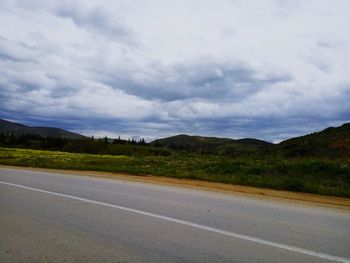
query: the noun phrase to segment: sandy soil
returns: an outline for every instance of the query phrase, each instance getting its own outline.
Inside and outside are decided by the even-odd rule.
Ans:
[[[242,195],[253,198],[265,198],[281,201],[295,202],[315,205],[317,206],[337,208],[348,210],[350,211],[350,199],[339,197],[318,195],[314,194],[285,191],[236,185],[201,181],[188,179],[182,179],[156,176],[146,175],[138,176],[119,173],[113,173],[93,171],[62,170],[56,169],[33,168],[29,167],[20,167],[0,165],[1,168],[20,169],[26,169],[34,171],[43,171],[67,174],[73,174],[78,175],[99,177],[147,183],[164,185],[190,188],[224,193],[236,195]]]

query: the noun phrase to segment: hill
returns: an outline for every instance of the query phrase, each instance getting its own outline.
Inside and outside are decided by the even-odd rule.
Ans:
[[[65,130],[64,129],[49,127],[31,127],[16,123],[0,119],[0,133],[8,134],[21,135],[38,135],[42,137],[51,137],[55,138],[72,139],[81,139],[86,137],[83,135]]]
[[[195,152],[218,154],[230,155],[247,154],[255,153],[258,151],[270,149],[274,144],[261,140],[248,138],[236,140],[227,138],[208,137],[198,136],[193,136],[182,134],[178,135],[156,140],[150,143],[151,145],[161,147],[167,147],[176,150],[194,151]]]
[[[143,141],[137,142],[133,140],[129,142],[121,139],[111,139],[105,138],[104,144],[99,140],[79,140],[75,142],[60,142],[57,149],[73,151],[85,152],[94,153],[109,152],[112,147],[119,149],[115,153],[120,153],[119,148],[123,147],[130,148],[125,146],[111,147],[107,145],[130,145],[150,146],[166,148],[183,151],[234,157],[260,155],[260,156],[305,157],[347,158],[350,157],[350,123],[346,123],[339,127],[331,127],[319,132],[315,132],[307,135],[286,140],[278,144],[274,144],[261,140],[251,138],[237,139],[197,136],[193,136],[182,134],[161,139],[156,140],[148,144]],[[2,146],[21,147],[38,148],[41,140],[50,150],[50,143],[45,142],[46,138],[58,138],[67,140],[78,139],[88,139],[82,135],[58,128],[46,127],[30,127],[20,124],[0,119],[0,134],[7,136],[12,135],[37,135],[43,138],[24,138],[19,142],[15,142],[10,138],[4,138]],[[143,152],[144,148],[133,147],[136,152],[139,150]],[[87,144],[93,151],[83,150]],[[34,141],[36,142],[36,147],[32,146]]]
[[[306,156],[327,157],[333,158],[344,157],[350,157],[350,123],[346,123],[339,127],[330,127],[322,131],[313,133],[299,137],[289,139],[282,142],[278,145],[278,150],[286,156],[291,157],[301,157]]]
[[[165,147],[177,150],[224,155],[231,156],[241,156],[258,154],[267,154],[280,155],[286,157],[318,157],[339,158],[350,157],[350,123],[346,123],[339,127],[330,127],[322,131],[286,140],[278,144],[274,144],[261,140],[250,138],[240,139],[236,140],[227,138],[205,137],[201,136],[193,136],[182,134],[152,141],[150,145],[161,147]]]

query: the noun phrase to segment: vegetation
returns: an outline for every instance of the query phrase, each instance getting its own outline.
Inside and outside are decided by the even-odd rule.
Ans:
[[[273,144],[265,141],[254,139],[243,139],[237,140],[226,138],[207,137],[199,136],[191,136],[183,134],[157,140],[150,144],[157,147],[166,147],[175,150],[181,150],[189,152],[194,152],[210,154],[221,155],[233,156],[242,155],[251,155],[257,153],[262,153],[273,148]]]
[[[181,178],[186,178],[209,181],[269,188],[347,197],[350,197],[350,159],[335,160],[316,158],[283,158],[275,156],[261,157],[228,157],[173,151],[169,156],[141,155],[127,156],[99,155],[53,151],[6,148],[0,148],[0,164],[49,168],[120,172],[138,175],[154,175]]]
[[[52,128],[41,127],[40,131],[48,131],[39,135],[28,133],[22,135],[23,129],[32,131],[31,127],[0,120],[0,164],[49,168],[105,171],[112,172],[120,172],[138,175],[153,175],[193,179],[294,191],[316,193],[320,194],[350,197],[350,124],[345,124],[340,127],[327,129],[323,131],[287,140],[278,144],[274,144],[255,139],[243,139],[237,140],[222,138],[180,135],[162,139],[147,144],[142,138],[140,141],[103,138],[97,139],[80,136],[72,138],[68,131]],[[57,130],[61,132],[57,137]]]
[[[55,137],[44,137],[37,135],[33,135],[29,134],[25,135],[5,134],[0,132],[0,147],[22,148],[46,150],[57,150],[67,152],[80,153],[99,154],[120,155],[139,156],[137,155],[148,156],[158,155],[163,156],[170,155],[170,150],[165,148],[149,147],[142,138],[138,141],[132,140],[127,141],[119,139],[111,140],[107,138],[93,139],[95,138],[70,139]]]
[[[17,123],[11,122],[4,120],[0,119],[0,132],[7,134],[20,135],[38,135],[42,137],[52,137],[70,139],[81,139],[85,137],[83,135],[64,130],[63,129],[48,127],[30,127]]]
[[[236,140],[224,138],[207,137],[197,136],[179,135],[157,140],[151,143],[153,146],[165,147],[176,150],[183,150],[189,152],[194,152],[218,155],[235,157],[268,155],[273,156],[280,156],[286,158],[299,158],[303,157],[324,158],[335,159],[346,158],[350,158],[350,122],[339,127],[331,127],[322,131],[284,141],[278,144],[274,144],[259,140],[249,138]]]
[[[168,155],[173,151],[183,151],[191,153],[209,154],[222,156],[239,157],[248,157],[266,155],[287,157],[309,157],[339,159],[340,158],[350,158],[350,123],[345,124],[340,127],[332,128],[328,128],[323,131],[287,140],[278,144],[274,144],[261,140],[249,138],[235,140],[227,138],[206,137],[200,136],[178,135],[153,141],[149,144],[142,139],[138,141],[133,140],[111,139],[106,137],[102,139],[91,139],[79,134],[72,133],[61,129],[42,127],[28,127],[21,124],[6,121],[0,119],[0,147],[9,147],[54,150],[83,153],[106,154],[118,155],[122,154],[127,155]],[[147,149],[146,146],[152,146]]]
[[[290,139],[282,142],[276,147],[280,154],[284,156],[291,157],[315,156],[316,157],[326,157],[334,159],[337,158],[350,158],[350,123],[346,123],[339,127],[331,127],[326,129],[322,131],[295,138]]]

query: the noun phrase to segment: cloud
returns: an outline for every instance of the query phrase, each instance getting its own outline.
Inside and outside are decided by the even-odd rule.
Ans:
[[[268,72],[257,72],[252,68],[244,63],[232,60],[228,61],[216,61],[212,59],[201,59],[198,61],[194,61],[183,63],[179,63],[168,66],[154,63],[141,71],[129,72],[124,72],[119,75],[108,75],[106,80],[102,80],[108,85],[121,89],[129,94],[152,100],[170,101],[194,99],[205,99],[209,97],[212,100],[226,100],[235,101],[240,100],[260,90],[269,85],[273,85],[278,83],[291,81],[291,76],[285,73],[279,72],[270,73]]]
[[[339,1],[330,5],[328,1],[286,1],[268,0],[263,2],[233,1],[199,1],[195,0],[174,2],[156,1],[44,1],[30,0],[26,1],[0,1],[0,23],[8,26],[0,28],[0,117],[16,120],[33,125],[46,125],[57,126],[89,134],[135,136],[153,138],[180,133],[211,135],[230,137],[255,137],[275,141],[345,122],[350,120],[350,78],[348,72],[350,57],[350,38],[348,32],[349,19],[346,11],[350,6],[347,1]]]
[[[34,62],[36,59],[35,52],[30,47],[22,45],[19,43],[14,42],[9,40],[4,37],[0,36],[0,56],[1,60],[6,61],[13,61]]]
[[[121,20],[121,13],[115,10],[114,12],[110,10],[105,6],[96,4],[92,6],[88,7],[82,2],[66,2],[65,4],[58,6],[54,12],[57,16],[73,21],[76,26],[84,28],[90,31],[94,34],[103,35],[109,39],[124,42],[129,45],[135,45],[139,44],[136,39],[136,37],[130,28],[125,24]]]

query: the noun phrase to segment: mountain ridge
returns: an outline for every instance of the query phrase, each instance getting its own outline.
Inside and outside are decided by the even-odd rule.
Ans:
[[[52,127],[37,127],[27,126],[22,124],[9,121],[2,119],[0,119],[0,132],[5,133],[10,133],[16,135],[38,135],[42,137],[55,137],[67,139],[81,139],[85,138],[85,136],[80,134],[65,130],[60,128]]]
[[[350,123],[345,123],[340,126],[336,127],[329,127],[320,131],[293,138],[288,139],[283,141],[278,144],[278,148],[283,151],[288,155],[293,156],[326,156],[330,157],[345,156],[350,156]]]
[[[253,138],[232,139],[230,138],[210,137],[195,135],[180,134],[164,138],[158,139],[149,143],[144,143],[143,145],[193,152],[231,156],[243,156],[261,154],[272,154],[287,157],[302,157],[307,156],[337,158],[345,158],[350,157],[350,123],[346,123],[337,127],[329,127],[323,130],[301,136],[288,139],[276,144]],[[68,131],[63,129],[51,127],[31,127],[16,123],[0,119],[0,133],[7,134],[22,135],[26,134],[39,135],[42,137],[57,137],[67,139],[87,139],[83,135]],[[123,143],[119,140],[108,140],[108,143]]]
[[[151,145],[161,147],[167,147],[176,150],[183,150],[198,151],[204,153],[213,153],[229,155],[233,155],[245,152],[246,153],[253,152],[259,150],[266,150],[274,145],[273,144],[265,141],[252,138],[234,139],[229,138],[209,137],[194,135],[194,136],[183,134],[178,135],[172,136],[156,140],[152,142],[151,141]]]

